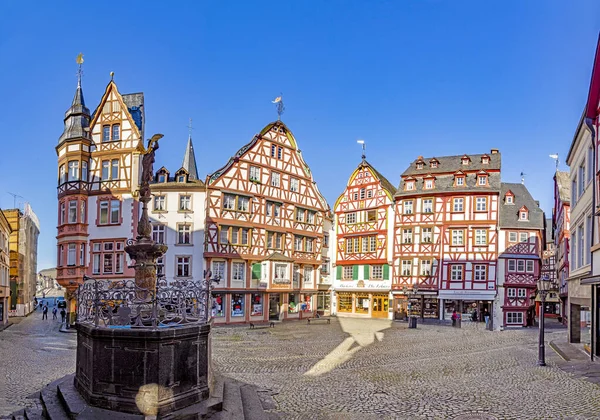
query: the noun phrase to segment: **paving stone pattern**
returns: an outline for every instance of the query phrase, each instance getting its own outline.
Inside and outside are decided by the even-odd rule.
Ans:
[[[462,329],[433,325],[419,325],[417,329],[407,329],[407,324],[381,320],[337,318],[329,325],[308,325],[298,322],[278,324],[274,329],[251,330],[246,327],[218,327],[213,330],[213,359],[216,367],[222,374],[256,385],[273,395],[278,407],[273,410],[285,419],[523,419],[600,419],[600,387],[558,368],[560,358],[547,346],[547,367],[537,367],[537,330],[532,328],[495,332],[485,331],[482,325],[465,323]],[[565,330],[546,333],[548,340],[560,338]]]
[[[51,312],[48,320],[41,320],[41,312],[34,313],[24,318],[10,318],[15,324],[0,332],[0,417],[25,407],[32,407],[38,404],[38,400],[26,398],[31,394],[41,390],[47,384],[75,370],[76,341],[76,334],[60,333],[59,329],[60,323],[52,319]]]

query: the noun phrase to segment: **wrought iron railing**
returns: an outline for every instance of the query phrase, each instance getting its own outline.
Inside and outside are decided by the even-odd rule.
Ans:
[[[174,327],[183,325],[209,323],[211,314],[210,307],[210,280],[180,280],[168,283],[163,279],[157,280],[154,290],[138,287],[134,280],[99,280],[86,277],[84,283],[79,286],[77,292],[77,322],[97,327],[118,328],[155,328]]]

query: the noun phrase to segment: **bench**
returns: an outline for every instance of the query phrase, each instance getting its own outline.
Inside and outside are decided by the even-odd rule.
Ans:
[[[307,324],[310,324],[312,320],[313,323],[319,321],[326,321],[327,324],[330,324],[330,320],[331,321],[329,317],[310,317],[312,318],[307,318]]]
[[[259,329],[264,328],[274,328],[275,324],[275,323],[270,321],[268,322],[264,322],[260,323],[256,322],[250,322],[250,329],[254,329],[259,328]]]

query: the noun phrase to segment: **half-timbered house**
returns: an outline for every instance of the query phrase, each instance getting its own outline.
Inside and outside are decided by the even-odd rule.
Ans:
[[[325,216],[329,209],[312,176],[310,169],[304,160],[292,132],[280,120],[269,124],[247,144],[240,149],[223,167],[207,177],[207,210],[204,257],[213,277],[222,279],[213,292],[213,314],[216,322],[235,323],[299,318],[314,311],[318,272],[322,266],[323,228]]]
[[[133,270],[128,267],[124,249],[126,240],[134,236],[137,225],[139,207],[134,196],[139,182],[139,147],[143,138],[144,122],[144,101],[142,93],[120,94],[115,83],[112,79],[108,84],[97,108],[91,116],[85,103],[80,80],[74,98],[64,118],[65,127],[56,148],[58,159],[57,281],[71,293],[82,280],[84,275],[113,279],[133,277]]]
[[[535,312],[535,302],[537,282],[540,277],[542,251],[544,247],[544,213],[523,184],[515,183],[502,183],[500,201],[500,208],[498,225],[499,231],[498,282],[498,293],[492,313],[493,325],[496,330],[502,327],[533,325],[533,319]]]
[[[405,313],[410,309],[411,314],[434,318],[448,319],[454,310],[467,312],[490,309],[496,294],[496,263],[498,255],[497,227],[501,155],[497,149],[492,149],[490,154],[464,155],[427,158],[420,156],[401,174],[401,181],[395,196],[394,257],[393,282],[394,307]]]
[[[164,278],[169,282],[182,279],[202,279],[204,270],[203,250],[204,246],[204,226],[206,214],[205,207],[206,196],[204,182],[199,179],[192,140],[190,135],[186,148],[182,165],[176,172],[170,173],[165,167],[161,167],[156,173],[153,181],[150,185],[153,197],[149,207],[152,226],[152,238],[155,242],[168,245],[167,252],[161,257],[157,259],[157,277]]]
[[[334,310],[339,316],[350,315],[381,318],[391,318],[390,306],[392,247],[394,213],[393,196],[395,189],[392,184],[364,159],[350,177],[345,190],[337,200],[334,207],[336,240],[336,276],[334,282]]]

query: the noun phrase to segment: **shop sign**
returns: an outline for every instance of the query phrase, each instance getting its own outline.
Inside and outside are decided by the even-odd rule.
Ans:
[[[386,290],[390,289],[390,284],[387,282],[377,282],[363,281],[365,282],[359,281],[361,282],[342,282],[338,283],[335,287],[337,289],[356,289],[360,288],[361,289],[382,290]]]
[[[273,285],[274,284],[290,284],[290,280],[288,279],[276,279],[278,278],[272,280]]]
[[[259,288],[267,288],[268,284],[268,282],[262,282],[262,280],[259,284]]]

